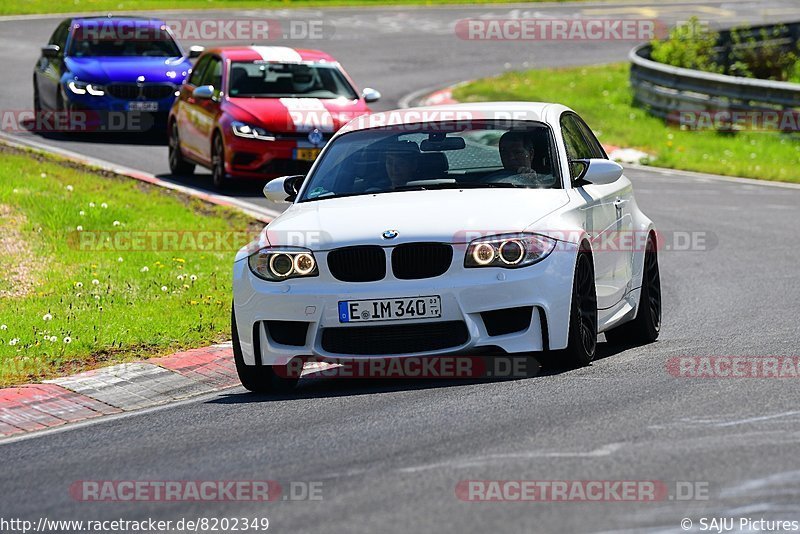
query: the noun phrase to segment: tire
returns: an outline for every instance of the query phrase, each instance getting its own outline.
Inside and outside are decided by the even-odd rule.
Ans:
[[[212,180],[213,186],[217,189],[224,189],[227,184],[225,168],[224,146],[221,135],[218,134],[214,136],[212,143]]]
[[[283,394],[290,393],[295,387],[299,379],[301,368],[297,368],[291,361],[289,365],[270,366],[266,365],[246,365],[244,361],[235,318],[235,314],[232,306],[231,315],[231,328],[233,351],[236,369],[241,383],[247,390],[256,393],[271,393]]]
[[[169,165],[171,174],[178,176],[188,176],[193,174],[195,169],[195,165],[184,158],[181,152],[178,126],[176,121],[173,121],[170,127],[170,133],[168,137],[169,153]]]
[[[638,308],[636,316],[633,320],[605,332],[606,340],[612,344],[645,344],[654,342],[660,334],[662,307],[660,277],[656,243],[651,235],[647,241],[645,254],[642,283]]]
[[[572,369],[587,366],[593,361],[595,355],[597,343],[597,303],[593,264],[590,255],[584,251],[580,251],[577,257],[573,283],[567,348],[561,351],[556,351],[551,360],[555,365]]]
[[[42,110],[40,96],[38,88],[38,83],[37,85],[36,80],[34,77],[33,86],[33,106],[35,114],[38,115]]]

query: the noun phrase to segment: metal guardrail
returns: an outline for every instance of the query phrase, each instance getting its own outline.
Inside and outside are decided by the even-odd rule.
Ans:
[[[754,111],[800,109],[800,84],[741,77],[706,72],[667,65],[650,59],[651,44],[636,46],[629,54],[631,64],[630,79],[635,101],[646,107],[651,114],[667,119],[674,119],[677,114],[684,111]],[[800,32],[800,22],[781,24],[785,27],[778,41],[795,42]],[[720,32],[720,53],[726,55],[733,45],[729,31]],[[761,29],[772,30],[775,26],[758,26],[747,31],[756,36]]]

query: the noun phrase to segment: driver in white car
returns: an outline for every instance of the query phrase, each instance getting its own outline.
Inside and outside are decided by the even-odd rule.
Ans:
[[[398,141],[391,146],[387,151],[385,159],[385,164],[386,172],[392,187],[397,187],[405,185],[414,178],[416,172],[419,164],[419,149],[416,143],[409,141]]]

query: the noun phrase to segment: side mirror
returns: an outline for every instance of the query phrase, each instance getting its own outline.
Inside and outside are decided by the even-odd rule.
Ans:
[[[574,177],[572,182],[579,182],[598,185],[602,185],[611,184],[617,181],[623,174],[623,167],[614,161],[598,158],[591,159],[574,160],[570,162],[570,171]]]
[[[191,59],[199,57],[204,51],[205,47],[198,45],[194,45],[189,48],[189,56],[187,56]]]
[[[214,93],[215,91],[213,85],[203,85],[195,88],[192,93],[193,98],[197,100],[210,100],[214,98]]]
[[[366,103],[370,103],[378,101],[381,97],[381,93],[375,89],[369,88],[364,88],[362,92],[362,97]]]
[[[60,45],[50,44],[41,48],[41,53],[43,57],[50,58],[55,58],[59,56],[60,50]]]
[[[274,202],[292,202],[294,201],[305,178],[305,175],[293,175],[276,178],[270,181],[264,186],[263,193],[266,198]]]

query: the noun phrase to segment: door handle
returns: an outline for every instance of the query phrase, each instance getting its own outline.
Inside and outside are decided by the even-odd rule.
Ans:
[[[619,198],[614,201],[614,205],[617,210],[621,210],[628,202],[628,200],[626,199],[619,199]]]

